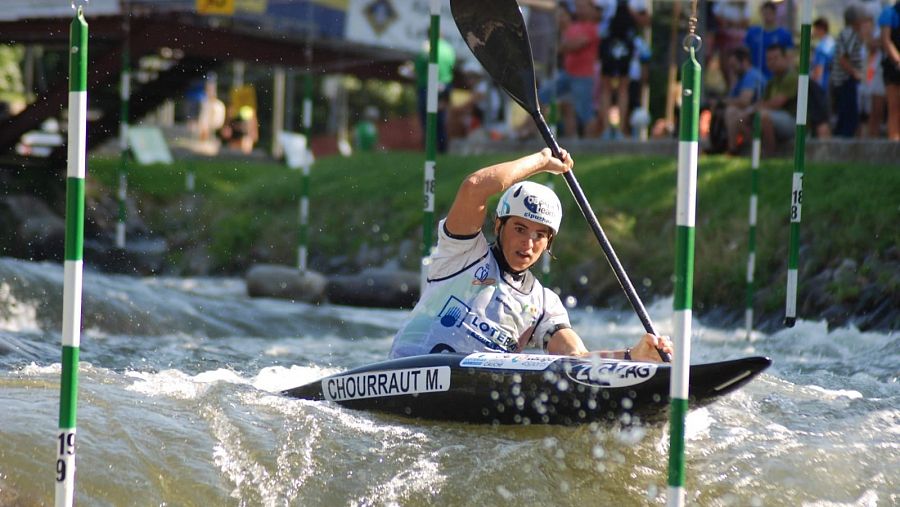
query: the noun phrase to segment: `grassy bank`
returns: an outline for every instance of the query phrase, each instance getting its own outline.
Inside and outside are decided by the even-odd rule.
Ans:
[[[255,261],[292,264],[295,260],[300,173],[280,165],[219,160],[193,163],[197,174],[197,201],[187,213],[183,166],[137,168],[131,172],[129,189],[151,230],[170,239],[173,266],[185,266],[184,256],[208,251],[210,273],[240,273]],[[417,269],[421,242],[423,156],[418,153],[376,153],[345,158],[331,157],[317,161],[311,176],[311,265],[316,270],[346,272],[396,259],[406,268]],[[828,281],[831,303],[858,298],[866,283],[876,283],[897,295],[897,274],[882,272],[898,263],[900,204],[895,191],[900,187],[900,171],[893,167],[858,164],[809,164],[804,182],[801,265],[801,293],[804,280],[837,267],[847,259],[856,264],[856,277],[845,283]],[[672,293],[676,163],[675,159],[586,154],[576,154],[578,179],[632,280],[646,298]],[[744,306],[749,178],[749,160],[724,157],[703,157],[699,168],[695,280],[695,306],[700,310],[722,307],[734,314]],[[561,233],[554,245],[553,285],[585,302],[608,305],[625,303],[602,253],[560,178],[553,181],[566,209]],[[773,312],[783,305],[792,165],[791,159],[764,160],[760,176],[757,271],[759,308]],[[443,217],[462,178],[474,169],[507,158],[501,155],[438,158],[435,214]],[[95,180],[94,192],[109,192],[114,188],[116,161],[97,159],[90,162],[89,177]]]

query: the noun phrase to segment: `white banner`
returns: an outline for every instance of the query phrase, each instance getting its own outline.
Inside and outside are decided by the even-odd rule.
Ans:
[[[139,166],[160,163],[168,165],[173,163],[173,159],[165,139],[161,130],[156,127],[130,127],[128,130],[128,136],[129,146]]]
[[[14,21],[23,19],[44,18],[71,18],[75,13],[70,0],[3,0],[0,12],[0,21]],[[85,16],[89,22],[91,16],[118,15],[120,10],[119,0],[90,0],[85,5],[82,1],[78,5],[84,5]]]
[[[426,48],[429,39],[430,17],[430,0],[349,0],[345,33],[347,40],[364,44],[414,52],[418,53]],[[440,28],[442,37],[453,45],[459,66],[468,62],[475,62],[475,58],[462,39],[451,15],[449,0],[441,0]]]

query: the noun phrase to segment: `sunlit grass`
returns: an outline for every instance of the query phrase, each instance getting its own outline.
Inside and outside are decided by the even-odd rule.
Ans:
[[[389,256],[397,253],[402,242],[412,246],[412,254],[398,260],[408,269],[418,269],[423,213],[423,155],[414,151],[326,157],[317,161],[310,176],[311,204],[310,252],[318,260],[353,256],[362,248],[380,248]],[[196,174],[196,193],[203,205],[193,212],[193,223],[201,223],[191,240],[209,245],[216,270],[235,272],[260,259],[292,265],[295,259],[301,172],[276,163],[211,160],[190,163]],[[672,290],[676,162],[673,158],[576,154],[576,176],[625,267],[642,292],[665,295]],[[808,164],[805,180],[801,237],[804,247],[802,262],[820,266],[846,257],[858,260],[900,244],[900,201],[896,196],[900,175],[895,167],[860,164]],[[702,155],[699,162],[696,241],[695,290],[697,305],[714,305],[722,301],[743,301],[747,248],[750,174],[749,159]],[[760,286],[774,285],[768,297],[776,304],[787,258],[792,159],[763,159],[759,174],[757,273]],[[616,288],[603,254],[560,177],[555,179],[555,188],[566,210],[560,235],[554,243],[554,285],[581,294]],[[158,232],[172,221],[170,205],[186,198],[185,181],[186,161],[169,166],[133,167],[129,172],[129,191],[142,202],[165,210],[145,217]],[[437,161],[435,221],[445,215],[463,177],[474,170],[518,155],[497,154],[477,156],[440,156]],[[97,191],[115,191],[117,159],[92,158],[88,176]],[[551,178],[543,174],[535,179],[544,183]]]

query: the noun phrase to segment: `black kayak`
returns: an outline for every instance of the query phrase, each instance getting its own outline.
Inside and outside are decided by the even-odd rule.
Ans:
[[[301,386],[283,391],[284,395],[307,400],[329,400],[351,409],[382,412],[419,419],[465,422],[479,424],[552,424],[573,425],[596,422],[653,424],[666,420],[669,401],[670,366],[666,364],[603,359],[595,360],[536,354],[473,353],[469,354],[430,354],[384,361],[360,367]],[[749,357],[733,360],[690,366],[689,407],[694,408],[703,406],[747,383],[772,363],[767,357]]]

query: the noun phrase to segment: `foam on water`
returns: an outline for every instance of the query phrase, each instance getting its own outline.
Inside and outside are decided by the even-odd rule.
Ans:
[[[312,382],[326,376],[337,373],[341,370],[337,368],[303,367],[294,365],[290,367],[275,366],[263,368],[252,380],[252,384],[255,388],[272,393],[278,393],[285,390]]]
[[[218,382],[241,383],[248,383],[234,372],[222,369],[203,373],[193,376],[188,375],[181,371],[172,369],[154,373],[131,371],[126,372],[124,376],[137,380],[125,389],[150,396],[164,396],[186,400],[196,399],[206,393],[212,383]]]
[[[37,306],[34,302],[21,301],[13,294],[13,290],[8,282],[4,281],[0,283],[0,329],[11,332],[39,332],[40,328],[37,317]]]
[[[87,277],[86,331],[82,335],[79,423],[79,498],[91,505],[133,504],[133,483],[141,483],[143,504],[349,505],[464,505],[522,504],[609,505],[665,503],[668,438],[667,427],[487,427],[414,421],[281,396],[279,391],[385,358],[394,332],[407,313],[245,298],[242,280],[134,279],[93,274]],[[900,337],[895,333],[865,333],[851,327],[831,330],[822,322],[800,321],[795,328],[745,339],[742,330],[713,328],[695,318],[692,363],[710,362],[752,354],[772,357],[775,365],[742,389],[687,416],[688,502],[699,505],[892,505],[900,503]],[[3,401],[5,445],[0,450],[4,481],[35,504],[51,502],[52,488],[33,482],[46,467],[45,447],[52,445],[58,419],[60,267],[0,258],[0,397]],[[632,313],[574,308],[572,324],[592,349],[631,346],[644,330]],[[659,332],[671,329],[671,301],[657,301],[648,308]]]

